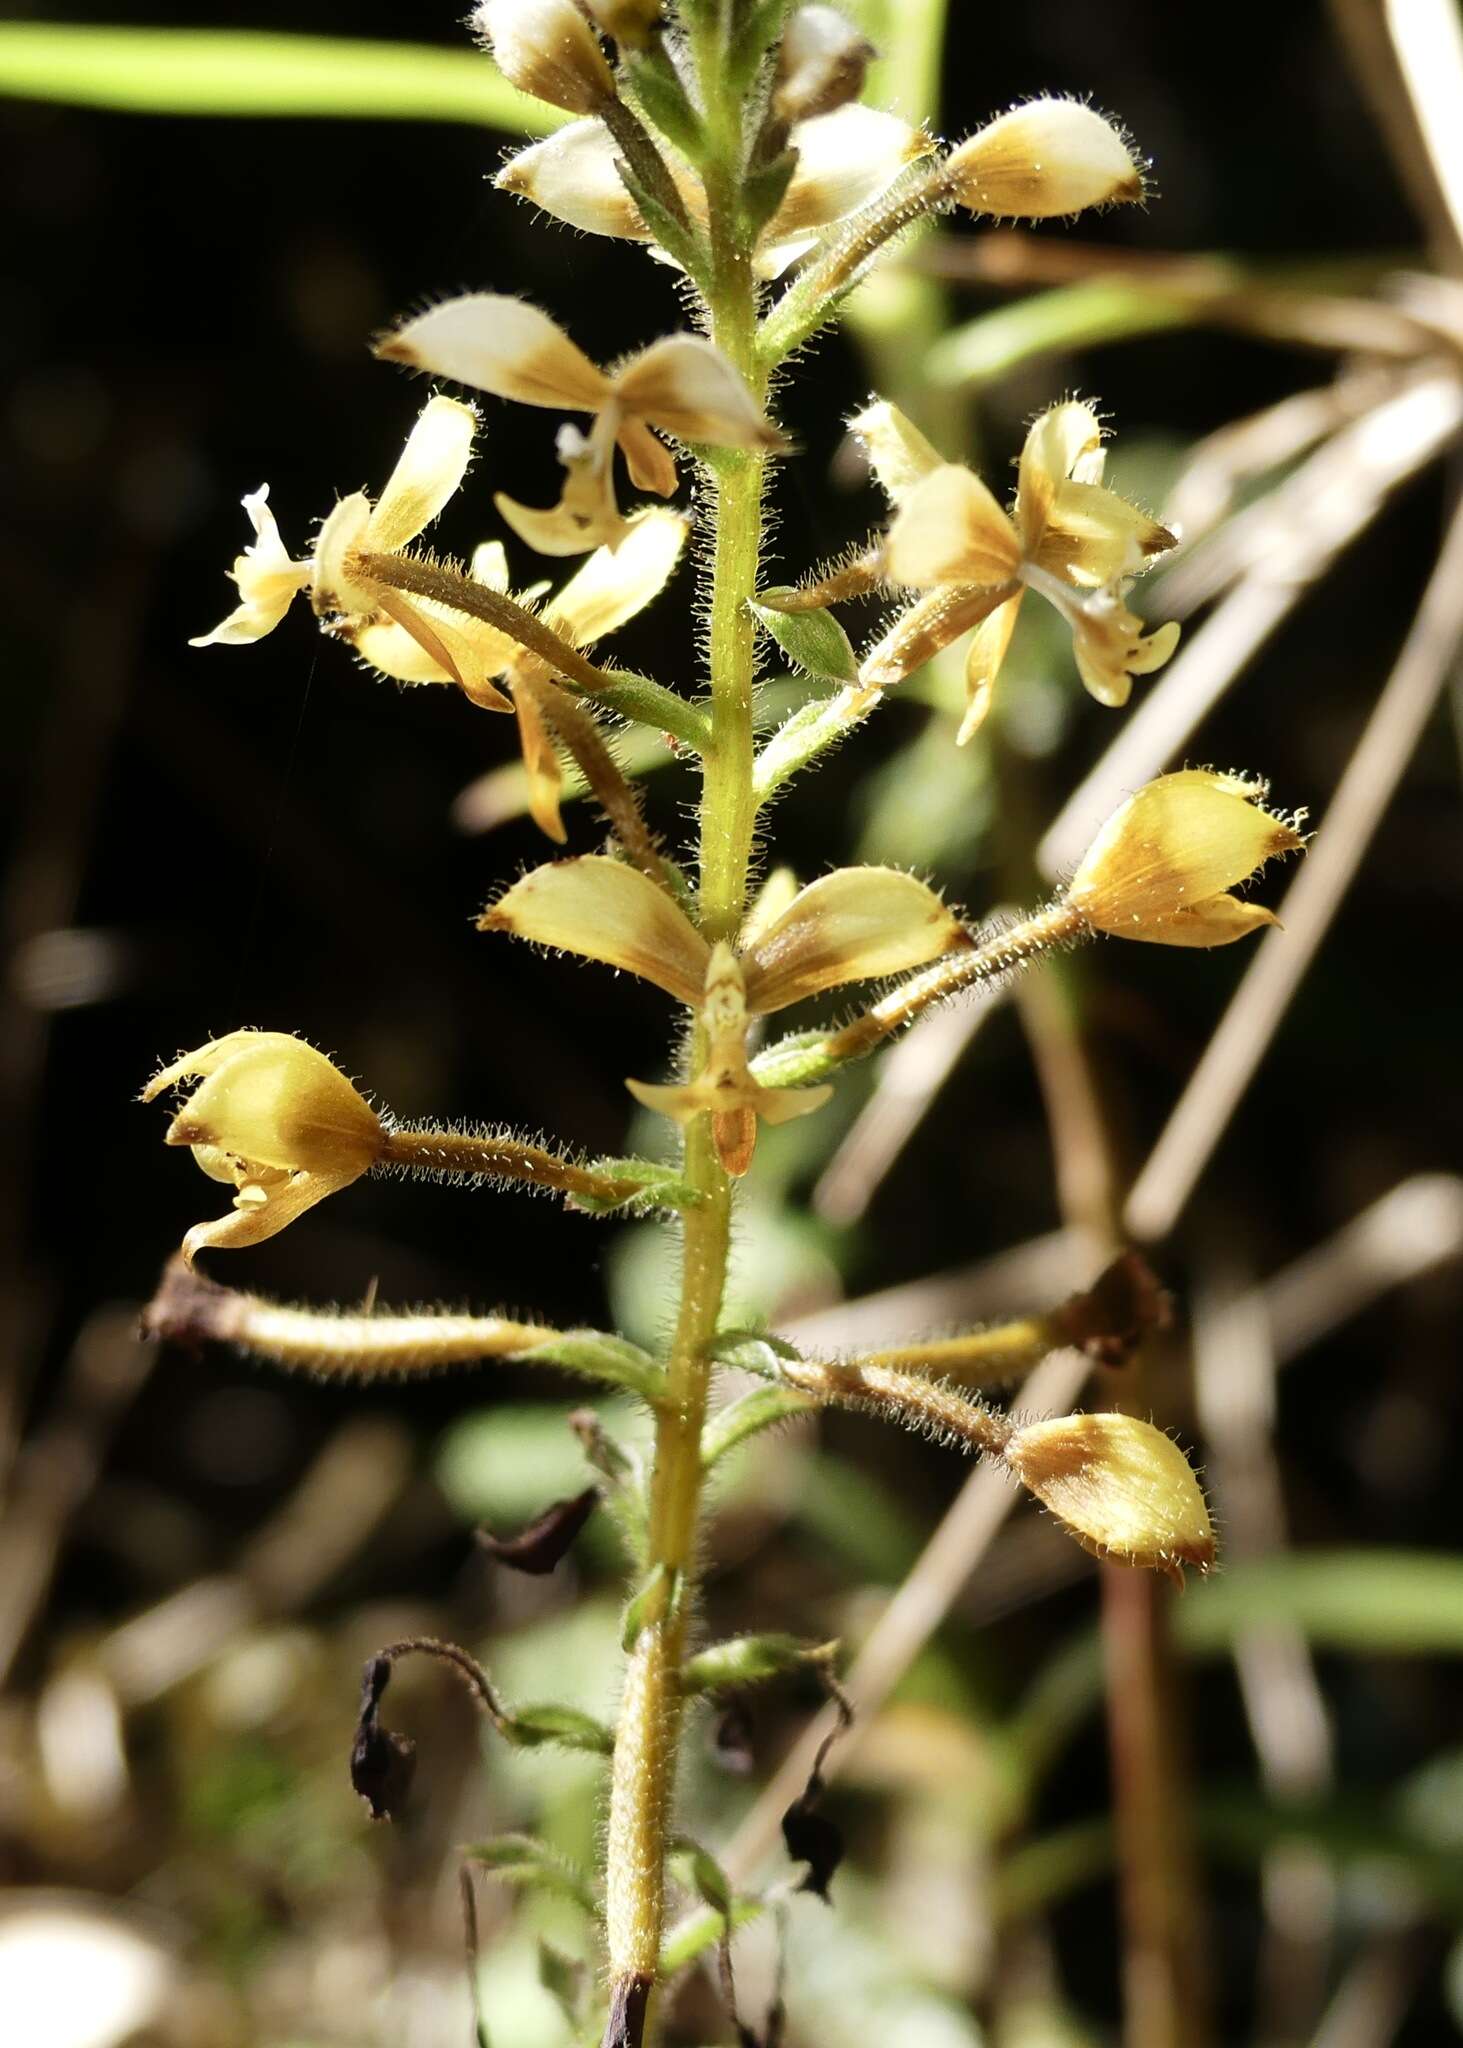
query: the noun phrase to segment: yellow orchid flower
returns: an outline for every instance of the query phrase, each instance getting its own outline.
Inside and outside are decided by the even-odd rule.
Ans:
[[[1026,589],[1034,589],[1059,611],[1070,626],[1079,673],[1090,693],[1109,706],[1127,702],[1133,676],[1161,667],[1178,643],[1179,626],[1171,622],[1148,634],[1122,601],[1130,579],[1176,542],[1167,529],[1103,485],[1102,426],[1091,407],[1072,399],[1046,411],[1031,425],[1021,454],[1014,505],[1008,514],[981,480],[964,467],[944,462],[891,405],[876,404],[852,423],[897,511],[886,541],[883,564],[891,580],[945,596],[905,616],[865,660],[868,682],[877,687],[893,682],[973,623],[976,627],[966,662],[967,707],[959,736],[962,744],[978,729],[988,711]]]
[[[540,699],[553,674],[546,660],[494,626],[426,599],[415,601],[437,630],[454,638],[457,658],[455,674],[387,613],[345,618],[336,629],[368,665],[405,684],[458,682],[472,700],[489,709],[516,712],[532,817],[548,837],[561,844],[566,836],[560,810],[561,770]],[[680,559],[689,525],[687,517],[667,508],[649,507],[627,520],[627,532],[617,548],[598,548],[548,602],[542,615],[545,623],[575,648],[586,649],[639,613],[661,593]],[[473,553],[470,573],[474,581],[506,595],[510,592],[507,558],[500,543],[486,543]],[[523,606],[535,603],[549,587],[541,584],[516,598]]]
[[[183,1258],[190,1267],[200,1249],[234,1249],[270,1239],[313,1205],[364,1175],[381,1156],[387,1139],[379,1118],[356,1088],[325,1056],[294,1035],[241,1029],[191,1051],[157,1073],[143,1091],[142,1100],[150,1102],[166,1089],[196,1077],[202,1083],[180,1107],[167,1132],[166,1143],[190,1147],[202,1172],[237,1189],[229,1216],[190,1228],[182,1244]]]
[[[257,537],[236,559],[230,574],[240,593],[241,604],[212,631],[191,641],[190,645],[245,644],[262,638],[279,624],[297,592],[308,590],[316,613],[372,613],[388,600],[404,629],[422,642],[427,629],[414,605],[393,593],[389,600],[357,583],[349,567],[349,554],[365,550],[395,553],[433,521],[460,486],[468,466],[478,416],[472,407],[445,397],[433,397],[423,409],[377,502],[359,492],[339,501],[324,521],[312,557],[295,562],[285,549],[269,505],[267,484],[242,500]]]
[[[536,551],[551,555],[580,555],[599,545],[617,547],[630,529],[614,496],[613,455],[618,445],[636,486],[668,497],[676,489],[675,459],[652,430],[653,426],[685,442],[770,451],[784,445],[732,365],[708,339],[677,333],[653,343],[609,373],[595,365],[546,314],[516,298],[477,292],[449,300],[410,320],[377,345],[377,355],[519,403],[594,415],[588,436],[568,422],[560,429],[556,449],[567,476],[559,504],[547,510],[525,506],[501,493],[493,501],[509,526]]]

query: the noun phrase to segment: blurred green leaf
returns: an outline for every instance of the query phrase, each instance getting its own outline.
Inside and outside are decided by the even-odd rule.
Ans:
[[[572,1901],[590,1915],[597,1914],[597,1905],[589,1876],[557,1856],[529,1836],[507,1835],[467,1846],[462,1854],[503,1881],[524,1889],[544,1891]]]
[[[1439,1656],[1463,1654],[1463,1559],[1435,1552],[1328,1550],[1282,1554],[1222,1570],[1176,1603],[1174,1621],[1178,1643],[1189,1656],[1225,1654],[1246,1630],[1279,1622],[1299,1629],[1314,1648],[1359,1655]],[[1086,1634],[1068,1644],[1043,1670],[1005,1732],[1016,1777],[1029,1786],[1037,1781],[1100,1697],[1103,1669],[1097,1635]]]
[[[1035,293],[989,312],[952,330],[929,350],[925,366],[928,375],[937,386],[981,385],[995,380],[1035,356],[1151,334],[1187,324],[1197,316],[1194,298],[1163,294],[1149,286],[1122,280],[1094,280]]]
[[[527,136],[548,134],[565,120],[558,110],[515,90],[481,52],[404,43],[223,30],[176,30],[47,23],[0,23],[0,94],[124,111],[182,115],[381,119],[462,122]]]
[[[546,1744],[607,1756],[613,1752],[613,1732],[602,1723],[576,1709],[556,1703],[545,1703],[519,1708],[503,1729],[506,1738],[517,1746],[531,1748]]]
[[[1277,1621],[1295,1624],[1314,1647],[1358,1654],[1463,1655],[1463,1558],[1427,1552],[1337,1549],[1283,1554],[1221,1571],[1177,1604],[1176,1625],[1180,1644],[1197,1655],[1224,1649],[1244,1630]]]
[[[586,1483],[583,1449],[566,1424],[566,1407],[522,1402],[496,1407],[463,1419],[446,1432],[437,1451],[436,1476],[451,1504],[466,1522],[529,1520],[551,1500],[576,1491]],[[617,1433],[633,1432],[639,1415],[638,1404],[611,1401],[595,1404]],[[597,1540],[593,1522],[585,1532],[586,1541]]]
[[[703,1468],[709,1470],[725,1455],[748,1438],[782,1422],[813,1411],[818,1404],[796,1390],[773,1385],[755,1388],[713,1415],[703,1430],[701,1448]]]

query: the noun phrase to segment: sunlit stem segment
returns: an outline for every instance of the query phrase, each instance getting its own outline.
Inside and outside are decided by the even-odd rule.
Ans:
[[[395,1127],[387,1132],[379,1165],[413,1172],[517,1181],[601,1203],[619,1204],[641,1191],[640,1184],[589,1169],[558,1153],[505,1136],[483,1136],[449,1130]]]
[[[897,1348],[871,1355],[867,1363],[906,1374],[930,1374],[957,1386],[1000,1386],[1023,1376],[1063,1340],[1053,1319],[1039,1314],[966,1334]]]
[[[657,1420],[647,1557],[659,1607],[640,1617],[621,1702],[612,1772],[605,1907],[612,2003],[606,2048],[638,2048],[649,1988],[658,1976],[663,1928],[666,1839],[679,1743],[682,1696],[678,1681],[693,1596],[703,1469],[700,1450],[711,1368],[706,1355],[720,1316],[730,1238],[731,1190],[712,1143],[708,1117],[700,1116],[685,1131],[683,1179],[704,1198],[685,1218],[678,1314]],[[707,940],[734,939],[744,915],[755,812],[752,788],[755,624],[747,604],[756,589],[766,462],[755,454],[724,450],[707,463],[712,534],[708,627],[712,734],[704,754],[700,828],[699,918]],[[706,152],[699,168],[706,193],[711,272],[706,294],[712,338],[743,375],[760,404],[766,385],[755,358],[757,291],[740,203],[742,101],[731,89],[724,9],[704,9],[692,25],[692,53],[703,97]],[[685,1074],[697,1072],[705,1050],[699,1029],[688,1037]]]
[[[828,1363],[808,1360],[784,1361],[779,1368],[783,1379],[820,1402],[862,1410],[957,1441],[976,1454],[1001,1457],[1015,1429],[1008,1417],[971,1400],[948,1385],[869,1360],[845,1363]]]
[[[789,287],[762,325],[757,350],[765,368],[773,369],[832,317],[842,298],[891,239],[917,221],[948,208],[955,203],[945,162],[939,158],[911,166],[876,202],[851,219]]]

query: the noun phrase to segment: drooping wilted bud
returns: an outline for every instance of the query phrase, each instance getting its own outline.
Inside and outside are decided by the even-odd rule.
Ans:
[[[789,124],[828,113],[860,97],[874,48],[855,26],[834,7],[812,3],[796,8],[788,19],[779,51],[777,73],[772,92],[772,109],[778,119]]]
[[[1298,850],[1305,843],[1298,828],[1303,812],[1288,819],[1261,808],[1268,784],[1210,770],[1186,770],[1157,778],[1127,800],[1103,827],[1074,876],[1065,900],[1097,929],[1124,938],[1205,948],[1226,944],[1276,920],[1272,911],[1226,893],[1273,857]]]
[[[750,1775],[756,1764],[754,1744],[755,1730],[750,1710],[745,1700],[733,1698],[726,1703],[708,1729],[708,1747],[711,1757],[721,1769],[734,1776],[743,1777]]]
[[[353,1788],[367,1802],[372,1820],[393,1819],[400,1815],[414,1775],[416,1758],[415,1743],[381,1724],[379,1712],[380,1701],[392,1674],[391,1659],[373,1655],[364,1666],[360,1712],[349,1758],[349,1770]]]
[[[1117,128],[1081,101],[1041,97],[1007,112],[958,146],[946,162],[950,188],[958,203],[977,213],[1006,219],[1063,216],[1094,207],[1142,200],[1144,169]]]
[[[845,1856],[846,1848],[842,1830],[820,1810],[817,1803],[824,1788],[820,1775],[815,1771],[802,1795],[787,1808],[782,1817],[781,1828],[788,1855],[793,1861],[805,1863],[808,1867],[798,1889],[813,1894],[827,1903],[830,1897],[829,1887]]]
[[[474,1531],[478,1542],[499,1564],[530,1575],[548,1575],[561,1562],[601,1499],[600,1488],[591,1486],[577,1495],[552,1504],[523,1529],[511,1537],[499,1538],[483,1527]]]
[[[1005,1461],[1020,1480],[1088,1551],[1131,1565],[1160,1570],[1181,1583],[1185,1564],[1206,1572],[1215,1560],[1215,1542],[1207,1507],[1194,1472],[1178,1446],[1155,1426],[1122,1413],[1077,1414],[1029,1424],[1015,1431],[1004,1450]]]
[[[503,74],[522,91],[575,114],[591,114],[617,96],[614,77],[596,36],[573,0],[479,0],[468,21],[472,32],[487,45]]]
[[[233,1214],[214,1223],[195,1226],[184,1239],[183,1255],[189,1265],[199,1249],[247,1246],[271,1237],[320,1200],[362,1176],[382,1155],[386,1142],[380,1119],[346,1077],[323,1055],[298,1038],[282,1033],[242,1030],[200,1047],[159,1072],[143,1090],[142,1101],[153,1101],[165,1088],[198,1076],[203,1083],[180,1108],[167,1133],[168,1144],[188,1145],[205,1174],[237,1187]]]
[[[1090,1287],[1071,1296],[1050,1315],[1053,1334],[1062,1342],[1078,1347],[1097,1363],[1110,1368],[1125,1364],[1149,1332],[1167,1327],[1171,1317],[1171,1300],[1143,1256],[1129,1249],[1113,1259]]]

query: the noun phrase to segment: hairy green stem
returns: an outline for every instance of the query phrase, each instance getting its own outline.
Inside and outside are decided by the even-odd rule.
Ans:
[[[731,1185],[715,1149],[709,1115],[686,1127],[682,1180],[702,1197],[684,1221],[678,1310],[656,1431],[647,1552],[649,1602],[639,1602],[615,1742],[605,1912],[614,1995],[608,2044],[632,2048],[643,2016],[643,1990],[660,1975],[666,1855],[682,1714],[680,1679],[695,1585],[703,1477],[701,1445],[731,1232]],[[712,730],[703,759],[699,920],[708,940],[736,939],[746,907],[756,803],[752,789],[752,697],[756,675],[756,624],[750,608],[762,546],[762,496],[767,463],[759,455],[725,450],[708,463],[713,531],[707,633]],[[756,284],[742,207],[742,98],[727,88],[727,53],[719,13],[703,16],[693,31],[693,52],[703,94],[707,150],[702,165],[712,266],[707,295],[712,337],[761,402],[767,386],[756,361]],[[686,1078],[705,1060],[705,1035],[697,1023],[686,1043]],[[628,2010],[641,2014],[634,2029],[624,2019]]]
[[[695,1582],[703,1473],[701,1445],[712,1368],[708,1353],[720,1318],[731,1232],[731,1183],[718,1158],[708,1116],[687,1127],[682,1179],[703,1198],[685,1218],[678,1313],[657,1422],[647,1549],[650,1600],[636,1601],[637,1631],[630,1652],[613,1759],[606,1881],[606,1924],[613,1997],[607,2048],[635,2048],[644,2022],[645,1992],[659,1974],[664,1918],[664,1869],[681,1724],[680,1672]],[[761,548],[765,460],[753,454],[729,450],[708,464],[713,522],[709,599],[710,741],[703,755],[698,917],[708,940],[735,939],[745,908],[756,810],[753,792],[755,623],[751,610]],[[693,51],[705,108],[706,155],[700,167],[707,196],[711,271],[707,292],[712,337],[762,402],[766,383],[756,363],[757,291],[741,206],[741,100],[728,89],[728,58],[719,11],[694,26]],[[689,1034],[685,1072],[694,1075],[706,1053],[700,1026]]]

